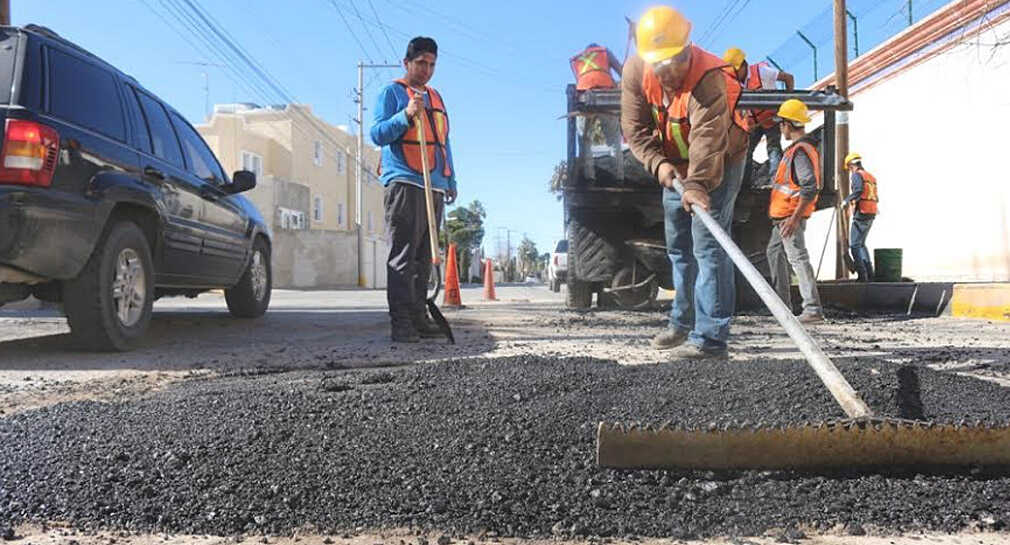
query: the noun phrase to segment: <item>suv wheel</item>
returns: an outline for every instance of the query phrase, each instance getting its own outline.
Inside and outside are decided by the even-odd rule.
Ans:
[[[272,286],[272,276],[269,245],[261,238],[256,238],[253,247],[253,254],[246,271],[235,286],[225,290],[225,296],[228,308],[232,315],[239,318],[256,318],[262,316],[266,311],[270,303]]]
[[[138,226],[130,221],[121,221],[108,228],[93,254],[78,277],[63,284],[63,301],[72,335],[78,343],[91,350],[108,351],[124,351],[133,347],[145,333],[150,322],[154,297],[154,270],[148,241]]]

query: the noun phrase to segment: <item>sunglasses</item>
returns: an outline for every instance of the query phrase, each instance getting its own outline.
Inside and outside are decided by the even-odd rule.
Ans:
[[[686,62],[690,56],[692,44],[688,43],[680,53],[668,59],[662,60],[652,64],[653,69],[656,70],[672,64],[680,64]]]

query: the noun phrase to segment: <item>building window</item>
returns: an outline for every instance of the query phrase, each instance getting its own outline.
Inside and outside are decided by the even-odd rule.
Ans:
[[[323,157],[324,153],[322,141],[314,141],[314,164],[317,166],[321,166],[323,163]]]
[[[318,222],[323,222],[323,201],[322,197],[316,196],[313,201],[313,221]]]
[[[243,150],[241,153],[241,161],[242,169],[250,171],[254,173],[258,180],[262,175],[263,164],[261,155]]]
[[[343,151],[338,151],[336,155],[337,163],[338,174],[344,174],[346,166],[346,155]]]
[[[344,213],[344,203],[338,203],[337,217],[337,221],[338,227],[343,227],[344,221],[343,217]]]
[[[372,211],[368,211],[367,216],[367,228],[369,233],[373,232],[373,230]]]

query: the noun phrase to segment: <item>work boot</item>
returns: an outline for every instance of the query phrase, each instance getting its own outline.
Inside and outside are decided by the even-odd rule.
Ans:
[[[693,360],[728,359],[728,351],[726,348],[716,349],[704,349],[700,346],[694,343],[683,343],[670,352],[669,355],[671,360]]]
[[[412,318],[412,324],[420,338],[439,338],[445,335],[441,328],[430,319],[426,313],[422,313],[418,315],[416,313]]]
[[[420,342],[420,337],[412,322],[409,318],[401,317],[397,316],[392,319],[391,324],[391,338],[394,343],[416,343]]]
[[[824,318],[822,313],[816,312],[810,312],[804,311],[797,317],[798,321],[802,324],[813,324],[824,323]]]
[[[665,350],[674,348],[680,346],[687,340],[689,333],[688,331],[679,330],[668,328],[654,337],[651,341],[651,346],[658,350]]]

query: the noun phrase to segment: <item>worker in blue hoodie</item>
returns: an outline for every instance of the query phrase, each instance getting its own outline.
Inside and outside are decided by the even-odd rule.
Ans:
[[[385,218],[390,247],[387,265],[387,298],[392,328],[391,337],[394,342],[417,343],[421,337],[429,338],[440,337],[443,333],[427,314],[425,301],[432,265],[428,229],[419,128],[422,124],[425,130],[427,161],[433,190],[436,224],[440,223],[445,205],[455,201],[457,194],[449,137],[449,121],[445,105],[439,93],[427,85],[434,73],[437,57],[437,44],[432,38],[416,37],[409,42],[404,60],[405,75],[386,86],[378,95],[371,132],[371,140],[381,148],[381,179],[385,187]]]

